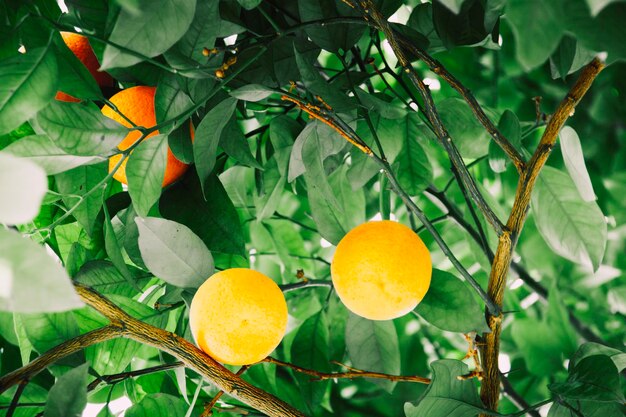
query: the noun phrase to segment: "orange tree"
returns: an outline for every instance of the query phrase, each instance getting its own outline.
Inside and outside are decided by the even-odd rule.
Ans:
[[[0,249],[0,416],[72,416],[100,409],[98,416],[114,416],[116,400],[126,398],[126,417],[224,415],[468,417],[473,416],[617,416],[625,414],[621,376],[625,367],[624,198],[626,177],[625,112],[626,2],[607,0],[384,0],[116,0],[4,0],[0,5]],[[371,219],[392,219],[414,229],[429,250],[433,267],[429,291],[413,311],[393,320],[374,322],[347,311],[334,290],[330,279],[334,248],[348,231]],[[196,347],[189,325],[189,309],[196,289],[217,270],[249,267],[273,279],[286,297],[289,319],[284,339],[269,357],[244,367],[223,365]],[[60,32],[78,33],[87,39],[100,67],[73,54]],[[413,271],[413,248],[390,242],[397,271]],[[149,99],[115,100],[133,87],[142,87]],[[234,347],[243,352],[257,341],[244,339]],[[171,163],[178,164],[176,176],[166,174]],[[212,322],[212,331],[229,331]]]

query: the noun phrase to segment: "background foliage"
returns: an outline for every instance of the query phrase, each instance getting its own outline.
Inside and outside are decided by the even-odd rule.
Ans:
[[[15,227],[0,228],[0,375],[6,374],[58,344],[107,323],[79,301],[68,278],[95,288],[133,316],[191,339],[187,323],[188,306],[195,288],[216,269],[251,266],[285,286],[290,316],[289,332],[273,357],[320,373],[345,371],[337,362],[368,371],[434,377],[433,385],[366,379],[312,380],[311,376],[267,363],[252,366],[242,377],[310,415],[371,416],[475,416],[482,408],[474,380],[456,380],[475,366],[464,358],[468,345],[462,333],[486,331],[483,305],[424,228],[392,191],[377,165],[326,125],[310,118],[282,94],[328,107],[374,149],[378,140],[401,186],[425,212],[460,262],[485,289],[497,238],[454,179],[447,155],[437,143],[415,93],[383,35],[365,25],[358,12],[341,1],[175,0],[66,0],[66,13],[52,0],[4,1],[0,6],[0,221]],[[488,116],[526,158],[535,149],[549,115],[567,92],[578,70],[600,52],[609,63],[568,123],[534,190],[531,213],[517,248],[504,304],[501,369],[506,376],[500,413],[513,415],[533,404],[554,399],[540,411],[552,417],[624,415],[624,391],[619,378],[626,364],[624,353],[626,303],[625,264],[626,161],[625,94],[626,2],[606,0],[436,0],[431,3],[389,0],[377,2],[395,30],[433,55],[484,104]],[[197,416],[217,391],[193,372],[180,367],[86,387],[95,377],[173,364],[173,357],[133,341],[118,339],[87,348],[50,367],[25,387],[13,416],[79,416],[86,403],[107,403],[125,395],[133,404],[125,416]],[[289,286],[304,279],[328,281],[333,247],[351,227],[372,218],[391,218],[413,227],[428,245],[436,268],[430,292],[414,313],[390,322],[373,322],[350,315],[327,285]],[[87,35],[102,65],[124,88],[136,85],[157,86],[155,106],[160,135],[140,144],[129,159],[127,188],[110,179],[106,159],[128,130],[101,115],[99,109],[114,91],[101,91],[62,42],[58,30],[80,31]],[[430,88],[442,118],[486,200],[502,220],[511,209],[518,174],[455,91],[420,60],[414,64]],[[161,190],[167,144],[180,160],[194,164],[180,182]],[[218,406],[225,415],[254,415],[255,411],[225,395]],[[0,415],[7,415],[15,387],[0,395]],[[61,103],[52,98],[60,90],[82,99],[82,103]],[[196,128],[193,146],[187,129],[189,118]],[[113,415],[106,406],[98,416]]]

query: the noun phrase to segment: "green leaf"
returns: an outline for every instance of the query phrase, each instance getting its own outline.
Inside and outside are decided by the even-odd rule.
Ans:
[[[139,288],[134,280],[134,277],[131,275],[122,253],[122,248],[118,240],[113,227],[107,206],[103,206],[105,216],[104,227],[104,232],[105,248],[107,253],[113,264],[117,269],[125,278],[128,284],[134,287],[138,292]]]
[[[582,200],[576,186],[568,175],[552,167],[545,167],[539,177],[532,198],[532,210],[538,230],[548,245],[558,254],[574,262],[592,266],[594,270],[598,269],[605,251],[607,240],[607,225],[603,213],[595,202],[586,202]]]
[[[21,314],[20,318],[26,334],[31,344],[38,353],[42,354],[56,346],[79,335],[79,329],[74,315],[70,312],[64,312],[62,313],[41,313]]]
[[[607,6],[612,3],[614,3],[623,0],[586,0],[586,2],[590,9],[592,14],[592,16],[596,16],[600,12]]]
[[[596,343],[592,342],[587,342],[580,346],[574,355],[570,359],[570,368],[574,367],[583,359],[590,356],[601,354],[611,358],[617,368],[618,372],[622,372],[626,367],[626,352]]]
[[[32,117],[49,103],[57,92],[57,62],[53,52],[49,47],[34,49],[22,54],[0,61],[0,135],[17,128],[25,121]]]
[[[196,0],[142,0],[140,7],[143,13],[136,15],[124,9],[118,15],[109,39],[112,44],[107,44],[104,51],[101,69],[106,69],[118,67],[127,67],[140,62],[146,58],[152,58],[164,52],[176,43],[185,33],[193,20],[196,4]],[[118,48],[113,44],[123,48]]]
[[[0,228],[0,310],[27,313],[64,311],[80,307],[83,305],[75,291],[66,272],[59,263],[48,255],[43,247],[13,231]]]
[[[305,29],[306,33],[311,40],[321,47],[329,51],[336,52],[341,49],[346,52],[354,45],[365,31],[365,27],[361,25],[341,24],[343,25],[310,26]],[[300,18],[304,21],[313,21],[326,19],[339,16],[357,16],[358,12],[345,4],[331,0],[303,0],[298,2]]]
[[[0,223],[10,224],[23,224],[32,221],[38,214],[44,197],[48,189],[48,183],[45,171],[30,160],[18,158],[3,151],[0,155]]]
[[[286,181],[286,175],[282,175],[279,171],[276,154],[270,158],[263,167],[263,186],[260,194],[255,201],[257,212],[256,216],[258,221],[265,219],[273,215],[277,209],[280,202],[280,198],[285,187]]]
[[[81,283],[90,287],[105,295],[112,294],[124,296],[130,298],[134,296],[137,292],[120,273],[114,265],[108,261],[96,260],[84,264],[75,277],[75,281]],[[133,274],[133,279],[142,288],[152,277],[137,269],[129,267],[129,271]]]
[[[329,335],[329,324],[325,313],[322,311],[310,317],[301,325],[296,334],[291,346],[291,361],[296,365],[309,369],[314,369],[320,372],[330,372],[330,366],[328,353]],[[321,381],[314,383],[310,383],[311,376],[295,373],[302,395],[309,406],[313,410],[317,409],[328,387],[328,381]]]
[[[467,333],[474,331],[481,333],[489,331],[481,304],[477,302],[475,297],[468,285],[449,272],[433,269],[430,287],[424,298],[417,306],[416,312],[431,324],[443,330],[455,332]]]
[[[568,172],[584,202],[596,201],[596,196],[594,192],[590,177],[586,167],[580,140],[575,130],[569,126],[565,126],[559,133],[560,144],[564,162]]]
[[[219,144],[227,154],[245,165],[259,169],[263,168],[257,161],[252,154],[247,140],[242,131],[235,117],[232,116],[222,131],[219,140]]]
[[[273,89],[257,84],[249,84],[244,86],[230,92],[230,95],[238,99],[247,101],[256,102],[260,101],[266,98],[275,93]]]
[[[475,417],[484,407],[479,398],[477,388],[473,379],[459,381],[458,376],[467,374],[469,370],[466,364],[457,360],[443,359],[431,363],[433,374],[432,381],[417,404],[406,403],[404,408],[406,417]]]
[[[181,399],[167,394],[152,394],[145,397],[138,403],[126,410],[125,417],[184,417],[187,409],[185,402]]]
[[[427,51],[431,53],[439,52],[445,50],[443,44],[436,31],[432,16],[432,3],[422,3],[415,6],[407,22],[407,27],[411,28],[424,36],[428,43]]]
[[[81,166],[101,162],[104,158],[88,156],[90,157],[70,155],[58,147],[45,135],[31,135],[20,139],[6,147],[2,151],[24,159],[28,159],[44,169],[47,175],[54,175]]]
[[[565,398],[575,400],[590,400],[606,402],[624,402],[624,396],[620,389],[620,378],[619,373],[613,361],[608,357],[604,355],[593,355],[584,358],[573,367],[570,371],[567,381],[563,383],[554,383],[549,386],[550,390],[554,393]]]
[[[129,157],[126,169],[126,173],[128,180],[128,191],[131,197],[135,209],[140,216],[147,216],[152,207],[158,200],[161,194],[164,178],[168,154],[168,147],[167,136],[163,135],[158,135],[144,141],[133,151]]]
[[[465,0],[438,0],[451,11],[455,14],[459,14],[461,10],[461,6],[462,6]]]
[[[438,106],[441,118],[449,133],[454,143],[463,157],[468,158],[478,158],[488,153],[490,138],[489,134],[477,120],[466,102],[459,98],[448,98],[440,102]],[[487,109],[487,115],[493,120],[495,115]]]
[[[397,168],[397,179],[403,189],[413,196],[417,195],[424,191],[433,180],[433,174],[431,165],[424,150],[415,137],[410,137],[407,134],[404,138],[403,149],[399,154],[396,160]]]
[[[554,78],[560,77],[564,79],[568,75],[578,70],[593,59],[595,53],[582,46],[576,39],[568,35],[564,35],[557,49],[550,57],[550,64],[552,76]]]
[[[102,93],[95,79],[86,67],[67,46],[60,35],[56,34],[53,38],[55,55],[57,59],[59,80],[57,89],[76,98],[83,99],[92,99],[96,100],[102,98]]]
[[[477,0],[469,0],[463,1],[460,10],[455,13],[441,0],[435,0],[432,5],[432,12],[433,22],[440,39],[447,49],[452,49],[458,46],[483,44],[493,28],[495,21],[491,22],[485,20],[485,2]],[[445,0],[448,4],[457,0]]]
[[[215,165],[217,150],[222,131],[225,127],[234,112],[237,101],[235,98],[227,98],[209,111],[200,123],[197,128],[193,145],[194,160],[196,161],[196,168],[206,196],[206,191],[204,188],[204,182],[210,175]]]
[[[118,145],[128,133],[128,129],[120,124],[104,116],[96,106],[88,102],[74,103],[55,101],[37,114],[36,123],[41,130],[48,135],[55,145],[70,154],[82,156],[108,156],[114,153]]]
[[[170,120],[182,114],[194,106],[194,104],[189,96],[181,89],[180,82],[180,78],[172,74],[167,74],[161,78],[158,84],[155,95],[154,104],[157,124]],[[170,124],[169,128],[173,130],[175,127],[186,124],[186,120],[178,120],[177,123]],[[164,133],[161,129],[161,133]]]
[[[200,237],[215,257],[215,252],[222,252],[232,254],[244,254],[244,238],[239,218],[235,209],[218,178],[212,174],[204,183],[205,194],[211,197],[205,200],[196,175],[186,175],[183,179],[163,193],[159,203],[160,211],[164,218],[178,222],[190,228],[196,235]]]
[[[240,5],[247,10],[251,10],[255,8],[260,4],[262,0],[237,0]]]
[[[269,130],[270,140],[273,147],[278,168],[282,176],[286,176],[292,148],[301,129],[300,124],[287,116],[279,116],[271,119]]]
[[[507,109],[502,115],[498,124],[498,129],[502,134],[513,146],[519,149],[521,145],[521,129],[519,121],[516,115],[511,111]],[[510,165],[510,161],[508,157],[505,153],[495,141],[491,140],[489,144],[489,163],[491,168],[494,172],[501,173],[505,171],[507,166]]]
[[[89,365],[86,363],[69,371],[60,377],[55,384],[50,390],[44,413],[44,417],[80,417],[87,404],[87,386]]]
[[[356,93],[362,105],[366,108],[368,112],[375,111],[383,117],[389,119],[400,119],[406,116],[408,112],[406,108],[397,105],[384,100],[383,99],[357,88]],[[384,94],[382,97],[386,97]]]
[[[62,194],[63,201],[67,207],[73,207],[77,205],[72,214],[76,219],[85,229],[90,236],[94,231],[94,224],[98,214],[102,207],[102,198],[105,188],[104,184],[98,185],[108,174],[108,163],[101,163],[101,164],[82,166],[64,172],[55,176],[56,183],[58,191]],[[87,196],[85,195],[97,186],[101,188]]]
[[[595,417],[618,416],[626,415],[626,405],[615,403],[607,403],[592,401],[578,400],[569,404],[566,400],[561,400],[561,402],[554,402],[550,409],[547,417]]]
[[[395,327],[392,321],[375,321],[366,319],[351,313],[348,318],[345,333],[346,346],[349,358],[353,366],[358,369],[397,375],[401,372],[400,354],[398,338]],[[393,381],[382,380],[372,380],[390,393],[396,385]]]
[[[541,0],[512,0],[507,3],[506,16],[511,25],[516,41],[516,53],[518,61],[528,71],[544,63],[549,56],[555,51],[565,30],[563,15],[558,2],[548,2]],[[536,39],[541,39],[540,43]]]
[[[188,227],[170,220],[155,218],[144,218],[136,217],[135,221],[139,230],[139,246],[144,262],[151,272],[168,283],[185,288],[197,288],[214,273],[214,267],[212,255],[200,238],[191,231]]]

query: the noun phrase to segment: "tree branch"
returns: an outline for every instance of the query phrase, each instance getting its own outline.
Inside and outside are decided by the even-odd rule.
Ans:
[[[22,381],[30,379],[57,361],[89,346],[121,336],[123,332],[122,326],[113,324],[89,332],[64,342],[44,353],[28,364],[0,378],[0,394],[5,391],[10,387]]]
[[[361,11],[365,19],[371,22],[384,33],[398,60],[403,69],[420,94],[424,104],[424,111],[433,128],[438,139],[448,154],[452,164],[456,169],[455,175],[458,175],[458,179],[464,184],[469,194],[490,224],[499,236],[504,232],[504,226],[486,202],[468,171],[460,154],[453,142],[439,115],[430,91],[411,64],[391,27],[371,0],[351,0],[352,5]]]
[[[589,63],[583,70],[575,83],[550,119],[538,146],[523,172],[520,176],[511,213],[508,219],[505,232],[499,237],[499,241],[492,265],[489,281],[488,290],[489,296],[502,308],[506,280],[509,270],[514,249],[525,222],[530,204],[531,194],[538,176],[542,168],[547,160],[556,141],[560,130],[594,80],[605,65],[597,58]],[[483,335],[486,343],[482,353],[485,378],[481,387],[481,397],[486,406],[492,410],[497,410],[500,389],[498,361],[502,315],[487,314],[488,322],[491,332]]]
[[[281,361],[272,357],[268,357],[262,361],[280,366],[289,368],[297,372],[312,376],[314,380],[343,379],[368,378],[383,379],[396,382],[409,382],[426,384],[430,384],[431,380],[428,378],[416,376],[403,376],[386,374],[377,372],[365,371],[353,368],[349,368],[351,371],[334,373],[326,373],[301,367],[287,362]]]
[[[185,365],[181,362],[175,362],[168,364],[164,364],[138,370],[119,373],[118,374],[104,375],[98,377],[88,385],[87,390],[91,391],[98,387],[102,383],[109,384],[115,384],[127,379],[169,370],[178,368]]]
[[[115,324],[123,328],[123,336],[166,352],[177,358],[187,367],[196,371],[221,390],[247,404],[270,416],[283,417],[305,417],[302,413],[283,401],[241,379],[188,341],[175,334],[140,321],[132,317],[118,307],[109,300],[90,288],[76,284],[75,288],[82,300]]]
[[[391,168],[388,162],[382,159],[377,155],[371,149],[349,126],[330,111],[309,103],[303,102],[300,98],[289,96],[284,94],[282,98],[294,103],[302,110],[314,118],[322,121],[333,129],[342,137],[352,144],[376,162],[387,178],[391,187],[394,191],[403,201],[409,209],[423,224],[431,234],[438,245],[454,266],[477,293],[485,303],[490,312],[497,316],[500,312],[499,307],[491,300],[487,294],[473,277],[454,255],[432,223],[424,213],[413,201],[400,185]]]

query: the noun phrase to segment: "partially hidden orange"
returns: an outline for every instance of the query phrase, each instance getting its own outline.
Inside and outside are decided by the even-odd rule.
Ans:
[[[156,88],[147,86],[135,86],[121,91],[112,96],[110,100],[120,112],[138,126],[149,128],[156,126],[156,119],[154,101]],[[166,187],[179,179],[188,170],[188,165],[178,160],[168,147],[165,173],[162,186]],[[126,150],[141,137],[141,132],[137,130],[132,130],[117,147],[121,150]],[[102,108],[103,114],[127,127],[133,126],[117,112],[107,105]],[[125,159],[112,177],[124,184],[128,184],[126,173],[126,164],[129,159]],[[109,158],[109,171],[111,172],[123,156],[118,154]],[[143,140],[148,140],[153,136],[157,135],[159,131],[153,131]],[[194,134],[193,129],[191,129],[191,135],[192,141]]]
[[[107,73],[103,71],[99,71],[100,64],[97,59],[87,37],[79,34],[68,32],[61,32],[61,35],[65,43],[79,60],[87,69],[94,78],[100,87],[111,87],[115,85],[115,80]],[[78,102],[80,100],[63,92],[59,91],[56,96],[56,100],[71,102]]]

